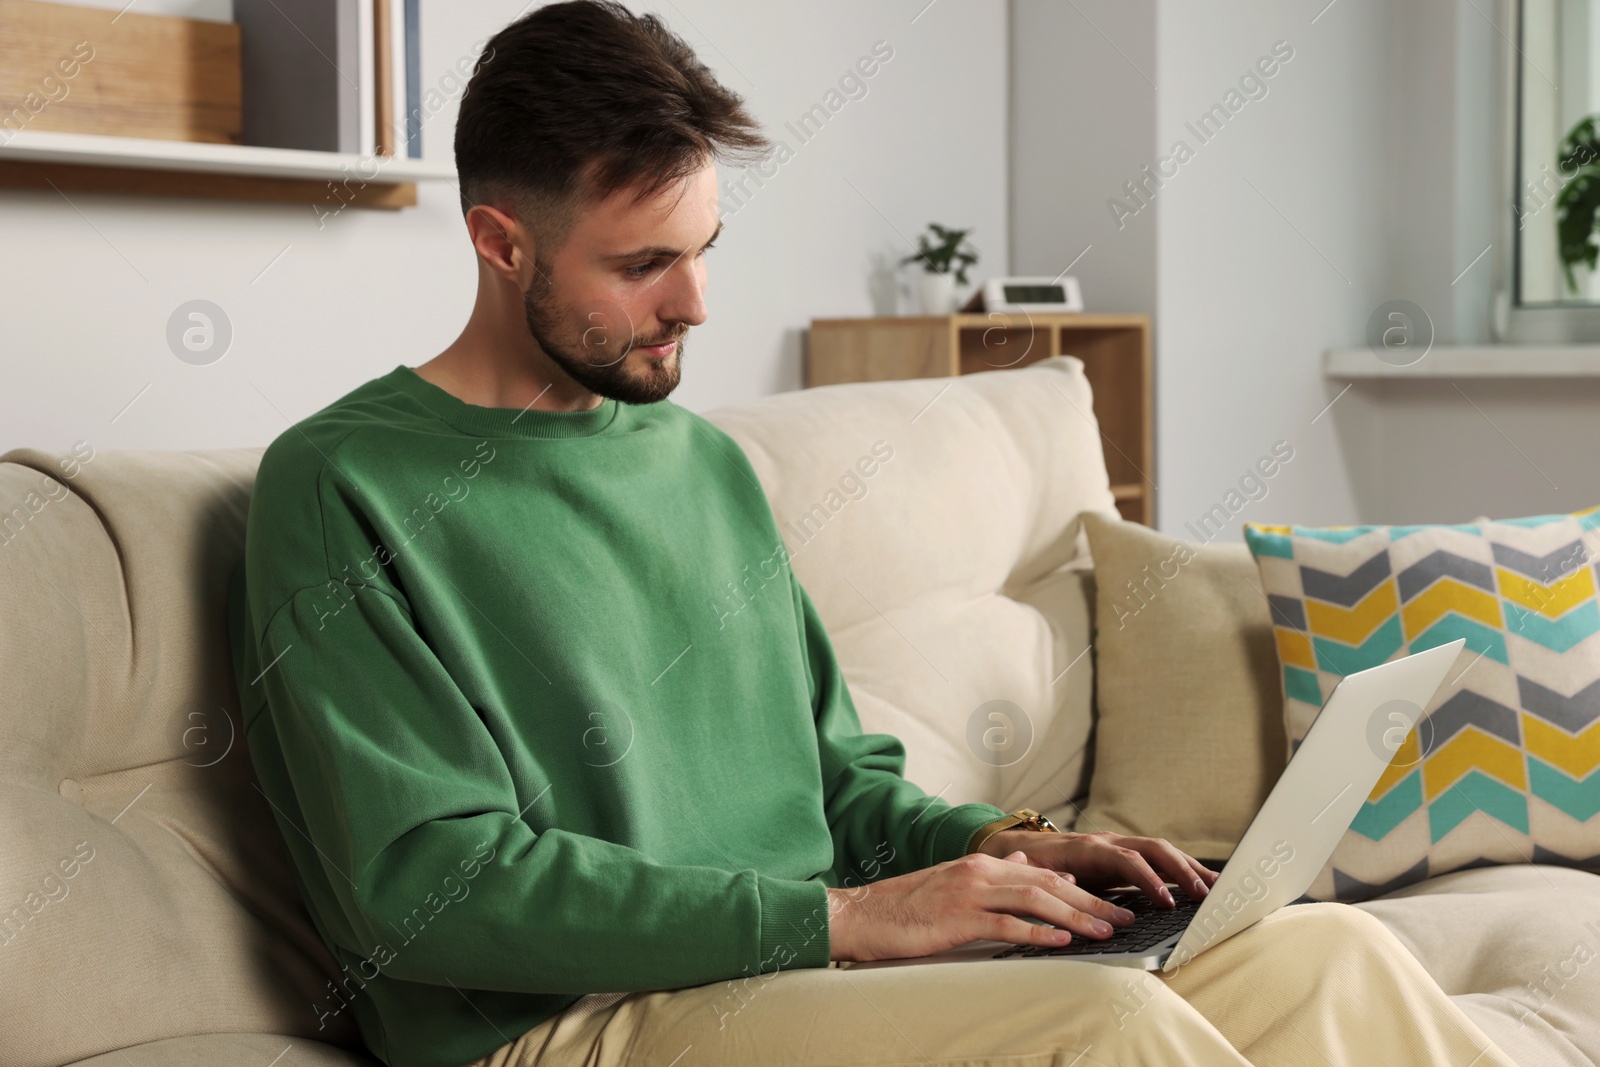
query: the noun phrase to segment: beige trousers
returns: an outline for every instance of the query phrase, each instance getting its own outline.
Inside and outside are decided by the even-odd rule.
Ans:
[[[1362,909],[1341,904],[1307,903],[1283,908],[1168,975],[1065,958],[995,960],[854,970],[847,965],[782,971],[745,981],[587,998],[469,1067],[742,1067],[903,1065],[1041,1067],[1175,1067],[1516,1067],[1512,1060],[1457,1007],[1383,924]]]

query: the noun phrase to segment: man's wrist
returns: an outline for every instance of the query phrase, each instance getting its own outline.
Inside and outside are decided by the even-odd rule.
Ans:
[[[829,887],[827,891],[829,918],[829,939],[830,961],[846,961],[853,960],[853,946],[850,942],[850,921],[843,916],[853,902],[849,892],[841,888]]]
[[[930,822],[934,824],[931,843],[925,846],[925,851],[912,862],[913,869],[924,866],[930,866],[956,859],[970,853],[975,833],[983,826],[1007,813],[988,803],[974,802],[957,805],[949,810],[941,810],[936,817],[912,821],[918,826]]]
[[[973,833],[966,850],[966,854],[981,853],[1006,856],[1012,849],[1002,853],[993,852],[991,840],[1015,828],[1023,832],[1034,833],[1060,833],[1059,828],[1044,815],[1030,808],[1025,807],[979,826]]]
[[[1006,829],[988,835],[973,852],[985,854],[1001,858],[1038,841],[1044,835],[1037,831],[1022,829]]]

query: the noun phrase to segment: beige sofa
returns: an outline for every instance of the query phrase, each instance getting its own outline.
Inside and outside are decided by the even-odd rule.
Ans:
[[[297,896],[286,853],[243,746],[226,637],[225,588],[239,558],[259,450],[100,453],[85,445],[75,453],[16,449],[0,464],[0,998],[0,1067],[369,1064],[350,1016],[320,1013],[334,968]],[[769,495],[799,575],[826,621],[866,730],[896,733],[908,747],[908,777],[947,800],[1035,806],[1069,825],[1087,798],[1094,761],[1094,576],[1079,512],[1116,513],[1081,363],[1062,356],[1028,368],[941,380],[846,385],[782,394],[710,413],[746,450]],[[1390,926],[1469,1016],[1523,1067],[1579,1067],[1600,1058],[1600,962],[1565,967],[1584,928],[1600,933],[1600,877],[1568,870],[1533,866],[1477,869],[1440,877],[1362,905]],[[1023,759],[999,761],[979,741],[994,706],[1013,709],[1031,732]],[[1238,715],[1276,714],[1242,689]],[[1226,796],[1235,783],[1221,773],[1194,789]],[[1209,551],[1245,554],[1236,543]]]

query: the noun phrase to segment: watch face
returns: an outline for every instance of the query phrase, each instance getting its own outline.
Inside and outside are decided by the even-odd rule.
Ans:
[[[1027,813],[1026,824],[1036,830],[1050,832],[1050,831],[1059,832],[1059,828],[1054,825],[1046,816],[1030,809],[1024,809]]]

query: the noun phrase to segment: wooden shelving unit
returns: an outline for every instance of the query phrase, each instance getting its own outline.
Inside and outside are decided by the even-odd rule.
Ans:
[[[1153,392],[1149,317],[1144,315],[959,313],[950,315],[812,319],[805,370],[805,387],[852,382],[953,376],[1021,367],[1056,355],[1069,354],[1082,360],[1094,397],[1094,415],[1099,425],[1116,506],[1124,519],[1148,525],[1154,521]]]
[[[382,129],[376,155],[244,145],[240,28],[238,24],[122,10],[31,0],[0,0],[0,187],[306,203],[330,214],[348,207],[396,209],[417,204],[416,182],[454,179],[453,166],[399,155],[386,117],[387,92],[374,96]],[[374,5],[375,23],[387,35],[388,0],[363,0]],[[379,83],[393,75],[379,48]]]

